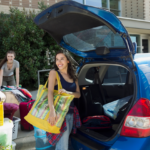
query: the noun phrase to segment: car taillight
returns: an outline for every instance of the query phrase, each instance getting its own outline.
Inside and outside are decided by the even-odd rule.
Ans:
[[[122,131],[121,129],[121,134],[122,136],[133,137],[145,137],[150,136],[150,100],[142,98],[137,101],[137,102],[132,108],[129,112],[123,124]]]

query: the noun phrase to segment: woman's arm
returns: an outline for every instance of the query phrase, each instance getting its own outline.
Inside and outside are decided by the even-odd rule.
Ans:
[[[50,110],[50,116],[49,114],[48,122],[52,125],[54,125],[55,124],[57,119],[54,107],[53,101],[54,99],[53,100],[53,95],[54,87],[56,83],[56,71],[55,70],[51,70],[49,74],[48,85],[48,103]]]
[[[16,86],[19,87],[19,68],[16,68]]]
[[[0,73],[0,86],[2,86],[3,76],[3,70],[1,68]]]
[[[67,91],[64,89],[60,89],[59,91],[60,95],[61,93],[65,93],[69,94],[74,95],[74,98],[80,98],[81,94],[80,96],[80,91],[79,87],[78,80],[74,83],[76,83],[76,92],[73,92]]]

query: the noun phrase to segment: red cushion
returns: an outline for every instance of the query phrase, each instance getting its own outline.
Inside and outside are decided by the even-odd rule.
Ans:
[[[99,116],[89,116],[83,119],[83,126],[84,126],[89,129],[96,129],[94,130],[99,129],[105,129],[112,128],[112,124],[110,118],[106,116],[102,115],[97,115]]]
[[[4,108],[4,117],[6,117],[12,120],[13,118],[14,113],[19,109],[19,105],[11,103],[5,103],[3,104]]]

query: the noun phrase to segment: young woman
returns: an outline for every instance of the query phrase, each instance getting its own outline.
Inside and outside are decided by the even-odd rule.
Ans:
[[[15,84],[18,88],[19,86],[19,62],[16,60],[14,60],[15,56],[16,56],[14,51],[8,51],[5,57],[0,63],[0,88],[3,85],[7,86],[7,85],[11,86],[15,86]],[[14,71],[16,68],[16,84],[15,82],[14,75]]]
[[[59,93],[66,93],[74,95],[75,98],[79,98],[80,96],[80,92],[77,78],[75,74],[75,69],[74,71],[73,66],[68,52],[62,50],[58,52],[55,57],[55,70],[50,71],[49,75],[48,94],[48,98],[49,106],[51,111],[50,112],[49,118],[48,120],[51,125],[55,125],[57,118],[54,107],[53,102],[53,92],[54,88],[56,91],[58,88],[56,76],[56,71],[58,72],[59,76],[63,89],[61,89],[60,88]],[[55,150],[68,150],[69,135],[70,135],[73,125],[73,115],[74,111],[71,109],[69,109],[68,114],[67,112],[66,119],[67,129],[63,134],[59,141],[57,142]],[[72,101],[70,105],[72,107],[74,107],[74,102]]]

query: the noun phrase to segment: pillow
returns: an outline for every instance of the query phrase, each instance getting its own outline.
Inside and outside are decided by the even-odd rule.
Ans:
[[[4,108],[4,117],[7,118],[11,119],[12,121],[14,113],[19,109],[19,105],[11,103],[5,103],[3,104]]]

